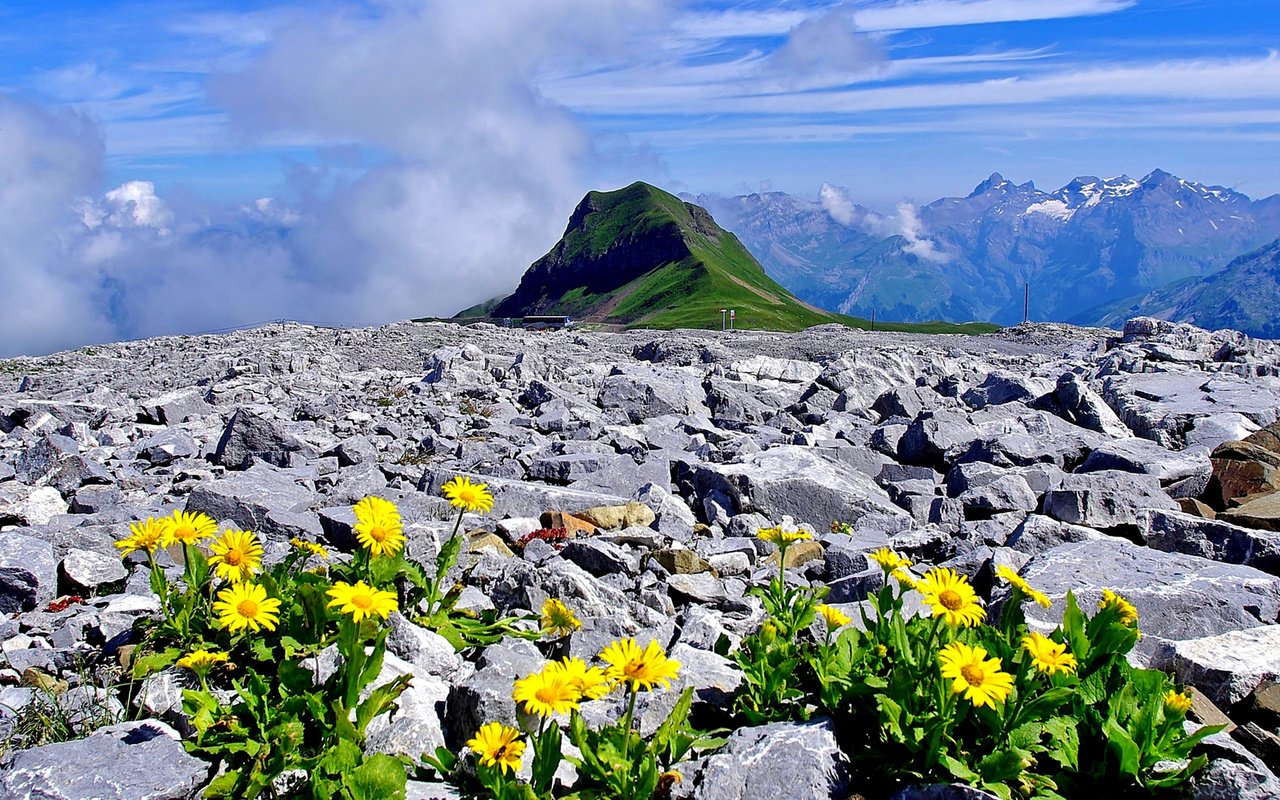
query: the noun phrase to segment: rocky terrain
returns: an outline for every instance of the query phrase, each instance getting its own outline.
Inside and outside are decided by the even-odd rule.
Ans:
[[[1197,689],[1193,718],[1232,725],[1209,740],[1210,765],[1195,781],[1195,798],[1280,797],[1280,515],[1280,344],[1139,317],[1119,331],[1030,324],[979,337],[867,333],[830,325],[791,334],[747,332],[531,333],[486,325],[402,324],[356,331],[278,325],[221,336],[163,338],[0,362],[0,728],[8,738],[31,705],[50,692],[69,716],[107,713],[120,721],[83,739],[4,753],[0,797],[153,799],[197,797],[209,768],[182,750],[181,677],[174,669],[154,676],[132,697],[103,688],[138,616],[156,612],[144,569],[118,557],[113,544],[134,520],[185,508],[262,534],[270,560],[297,535],[349,550],[353,501],[378,494],[401,506],[411,555],[430,559],[451,522],[439,486],[457,473],[485,480],[496,497],[493,513],[468,517],[465,606],[534,611],[547,596],[563,598],[584,618],[569,651],[589,655],[620,634],[658,640],[682,665],[677,687],[694,686],[698,719],[720,721],[741,676],[719,652],[759,625],[762,606],[744,591],[775,570],[755,532],[788,516],[816,535],[788,551],[791,579],[830,586],[828,601],[852,612],[883,579],[865,553],[886,544],[922,563],[952,565],[990,594],[994,566],[1012,566],[1056,602],[1031,622],[1051,626],[1069,588],[1091,606],[1107,587],[1134,602],[1143,634],[1134,658],[1168,670]],[[369,735],[375,748],[417,756],[441,744],[457,747],[484,721],[512,716],[511,681],[541,663],[530,642],[508,641],[462,657],[438,636],[399,618],[389,644],[388,668],[414,675],[397,714]],[[687,766],[678,794],[701,799],[844,797],[845,766],[827,722],[740,728],[720,751]],[[574,536],[562,549],[522,536],[544,527],[566,527]],[[448,787],[415,781],[410,798],[453,797]],[[902,797],[978,797],[981,793],[911,788]]]

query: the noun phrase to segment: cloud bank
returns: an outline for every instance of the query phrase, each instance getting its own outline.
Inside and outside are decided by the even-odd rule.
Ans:
[[[825,182],[819,189],[819,202],[832,219],[844,226],[857,228],[874,235],[883,237],[900,236],[907,241],[903,249],[919,258],[936,263],[946,263],[951,260],[951,255],[940,249],[936,242],[927,236],[914,204],[904,201],[897,205],[894,214],[882,215],[854,203],[845,190]]]
[[[244,142],[317,144],[320,163],[295,166],[277,196],[230,210],[206,206],[190,198],[164,198],[146,181],[130,181],[102,193],[103,135],[92,119],[0,98],[0,210],[0,277],[23,299],[0,319],[0,356],[44,352],[94,341],[216,329],[278,318],[365,325],[423,315],[447,315],[513,288],[524,268],[550,247],[577,199],[589,187],[594,141],[570,114],[532,89],[535,71],[627,48],[628,32],[662,10],[654,1],[631,0],[600,6],[587,0],[476,0],[467,4],[384,1],[356,13],[302,14],[280,29],[246,70],[213,77],[210,96],[226,110],[234,134]],[[354,150],[366,160],[354,168],[344,156]]]

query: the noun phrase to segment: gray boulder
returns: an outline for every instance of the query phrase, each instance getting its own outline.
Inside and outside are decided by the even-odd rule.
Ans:
[[[1156,658],[1159,667],[1173,671],[1179,681],[1193,686],[1220,707],[1228,708],[1247,698],[1263,681],[1280,677],[1280,625],[1267,625],[1193,640],[1174,642]]]
[[[1152,476],[1112,470],[1091,473],[1066,475],[1060,487],[1045,494],[1044,511],[1047,515],[1065,522],[1103,529],[1124,526],[1140,527],[1144,522],[1143,509],[1179,510],[1177,503],[1161,491],[1158,480]]]
[[[1164,487],[1177,486],[1175,497],[1199,496],[1207,486],[1213,469],[1207,448],[1194,447],[1179,451],[1170,451],[1151,441],[1134,437],[1129,437],[1106,442],[1091,452],[1076,472],[1085,473],[1106,470],[1116,470],[1155,476]]]
[[[1030,584],[1042,590],[1053,602],[1051,609],[1027,606],[1028,620],[1045,629],[1060,623],[1067,591],[1073,591],[1083,611],[1093,614],[1105,588],[1118,593],[1134,605],[1139,613],[1138,623],[1143,635],[1136,649],[1138,661],[1147,662],[1163,641],[1184,641],[1275,624],[1280,618],[1280,579],[1246,566],[1230,565],[1186,555],[1168,553],[1110,538],[1062,545],[1034,556],[1021,572]]]
[[[307,534],[313,539],[320,531],[319,517],[308,510],[315,498],[312,492],[298,484],[295,475],[265,464],[258,464],[246,471],[197,485],[188,496],[185,510],[189,512],[203,512],[219,522],[231,522],[243,529],[253,531],[274,542],[286,542],[292,537]]]
[[[14,531],[0,533],[0,568],[10,569],[10,579],[17,585],[34,585],[36,590],[35,602],[43,604],[55,598],[57,586],[58,564],[53,545],[46,541]],[[25,572],[29,578],[19,575],[18,571]]]
[[[1275,575],[1280,575],[1280,532],[1247,528],[1217,520],[1211,520],[1177,511],[1151,510],[1145,516],[1145,538],[1148,546],[1161,550],[1198,556],[1227,563],[1247,565]]]
[[[153,720],[116,724],[100,729],[83,739],[46,745],[14,753],[10,767],[0,776],[0,796],[11,798],[48,798],[52,800],[190,800],[197,797],[209,774],[208,764],[186,753],[175,731],[163,723]]]
[[[59,567],[59,593],[65,595],[76,594],[94,596],[113,593],[122,589],[128,574],[119,557],[86,550],[72,549],[63,559]]]
[[[240,408],[232,415],[213,454],[213,461],[230,469],[242,470],[248,468],[257,460],[280,467],[297,466],[319,456],[316,449],[286,430],[282,423],[267,418],[247,408]]]
[[[1266,764],[1224,731],[1205,738],[1201,747],[1211,760],[1205,768],[1191,778],[1189,796],[1193,800],[1272,800],[1280,796],[1280,780]]]
[[[720,751],[702,760],[695,778],[688,775],[677,796],[703,800],[813,800],[821,798],[846,796],[848,780],[848,762],[836,743],[833,726],[829,720],[817,720],[809,723],[778,723],[756,727],[742,728],[734,732]]]

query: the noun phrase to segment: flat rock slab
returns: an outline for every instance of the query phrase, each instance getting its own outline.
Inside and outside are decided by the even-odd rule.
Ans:
[[[1219,707],[1228,708],[1245,699],[1264,681],[1280,675],[1280,625],[1271,625],[1171,644],[1168,660],[1160,665],[1172,670],[1179,680],[1203,692]]]
[[[1193,556],[1162,552],[1113,537],[1058,546],[1032,558],[1021,573],[1029,583],[1047,594],[1053,603],[1049,610],[1027,605],[1028,620],[1035,626],[1049,628],[1061,622],[1067,590],[1073,591],[1082,610],[1093,615],[1104,589],[1111,589],[1129,600],[1139,611],[1139,626],[1144,635],[1136,649],[1140,660],[1148,660],[1162,641],[1186,641],[1280,622],[1280,578],[1246,566],[1224,564]]]
[[[1235,525],[1221,519],[1211,520],[1176,511],[1152,511],[1147,514],[1145,537],[1148,546],[1161,550],[1199,556],[1222,562],[1247,565],[1275,575],[1280,575],[1280,533]]]
[[[1260,497],[1249,501],[1233,509],[1223,512],[1218,516],[1225,521],[1249,527],[1260,528],[1272,531],[1280,531],[1280,492]]]
[[[209,765],[186,753],[173,730],[163,723],[147,720],[102,728],[84,739],[42,746],[14,753],[11,765],[0,777],[0,796],[7,798],[40,798],[44,800],[188,800],[197,797],[208,776]]]

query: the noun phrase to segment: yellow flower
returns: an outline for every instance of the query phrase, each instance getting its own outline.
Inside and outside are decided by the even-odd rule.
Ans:
[[[479,483],[472,483],[468,477],[458,476],[442,485],[442,492],[453,507],[475,512],[485,513],[491,510],[493,506],[493,495],[487,491],[487,484]]]
[[[643,651],[638,647],[632,637],[609,644],[600,654],[601,659],[610,665],[607,674],[610,679],[620,682],[627,682],[633,690],[650,689],[659,684],[669,687],[671,678],[676,677],[680,664],[668,658],[656,641],[651,641]]]
[[[916,587],[924,596],[923,600],[926,605],[930,606],[933,616],[942,618],[950,625],[965,627],[979,624],[985,618],[985,611],[981,606],[973,589],[965,578],[949,568],[939,567],[927,572]]]
[[[1171,689],[1164,696],[1164,702],[1166,709],[1176,713],[1185,715],[1191,709],[1192,703],[1192,699],[1190,690],[1180,693]]]
[[[290,540],[291,546],[300,551],[322,559],[328,559],[329,556],[328,549],[318,544],[296,537]]]
[[[899,569],[913,566],[910,561],[886,547],[882,547],[868,554],[867,557],[881,566],[886,573],[892,573]]]
[[[271,631],[277,627],[280,600],[268,597],[264,588],[256,584],[242,582],[217,593],[218,601],[213,604],[213,610],[219,614],[218,627],[228,628],[234,633],[247,628],[255,632],[264,629]]]
[[[909,588],[919,590],[920,586],[919,580],[907,568],[899,568],[892,571],[891,575],[901,583]]]
[[[780,526],[771,528],[762,528],[758,530],[757,538],[781,546],[787,545],[794,542],[804,540],[811,540],[812,536],[809,532],[798,529],[787,529]]]
[[[559,661],[549,663],[546,669],[560,671],[578,690],[581,696],[589,700],[594,700],[604,696],[612,689],[612,685],[602,668],[587,665],[582,659],[574,657],[565,657]]]
[[[395,593],[376,589],[360,581],[353,585],[338,580],[325,593],[332,598],[327,605],[329,607],[340,606],[339,612],[351,615],[355,623],[359,623],[366,617],[379,616],[385,619],[391,612],[399,609]]]
[[[1075,671],[1078,665],[1075,657],[1066,652],[1066,644],[1058,643],[1038,633],[1030,633],[1021,640],[1023,648],[1031,655],[1033,664],[1040,672],[1051,675],[1057,672],[1068,674]]]
[[[222,537],[210,545],[210,555],[208,562],[219,578],[234,583],[248,579],[252,574],[260,569],[263,549],[254,533],[229,528]]]
[[[373,497],[365,497],[352,508],[358,521],[354,528],[359,544],[367,549],[373,556],[395,555],[405,543],[400,515],[394,504],[381,498]]]
[[[1099,609],[1104,610],[1111,608],[1117,610],[1120,621],[1126,625],[1135,625],[1138,619],[1138,612],[1132,604],[1121,596],[1109,590],[1103,590],[1102,598],[1099,602]]]
[[[941,674],[943,678],[952,680],[952,692],[965,694],[965,698],[977,706],[986,706],[994,709],[996,702],[1004,702],[1013,688],[1013,677],[1002,671],[1001,659],[995,658],[988,659],[986,650],[980,647],[971,647],[961,642],[954,642],[940,650]]]
[[[1017,589],[1026,597],[1032,600],[1044,608],[1049,608],[1051,604],[1047,596],[1042,592],[1033,588],[1016,572],[1007,566],[999,565],[996,569],[997,576],[1013,587]]]
[[[148,554],[153,553],[159,547],[163,546],[164,530],[159,521],[154,518],[150,517],[143,521],[131,524],[131,535],[114,543],[121,551],[121,555],[126,556],[138,550],[145,550]]]
[[[541,631],[545,635],[567,636],[581,628],[582,623],[576,616],[562,601],[549,597],[543,604],[541,610]]]
[[[479,729],[474,738],[465,743],[485,766],[498,766],[499,771],[516,771],[520,766],[522,757],[526,746],[524,742],[519,740],[519,733],[516,729],[497,722],[490,722]]]
[[[821,604],[817,606],[817,610],[825,620],[828,630],[833,630],[851,622],[851,618],[843,613],[839,609],[827,604]]]
[[[209,669],[219,663],[224,663],[228,661],[229,655],[224,652],[211,652],[200,648],[181,658],[176,662],[176,666],[188,669],[201,675],[206,674]]]
[[[582,695],[577,686],[567,673],[560,669],[548,668],[540,672],[532,674],[515,682],[513,697],[517,702],[524,703],[525,712],[548,718],[552,713],[567,713],[577,707]]]
[[[171,516],[163,518],[159,521],[163,532],[162,545],[166,546],[177,543],[182,544],[194,544],[217,535],[217,525],[215,521],[201,512],[192,513],[175,510]]]

